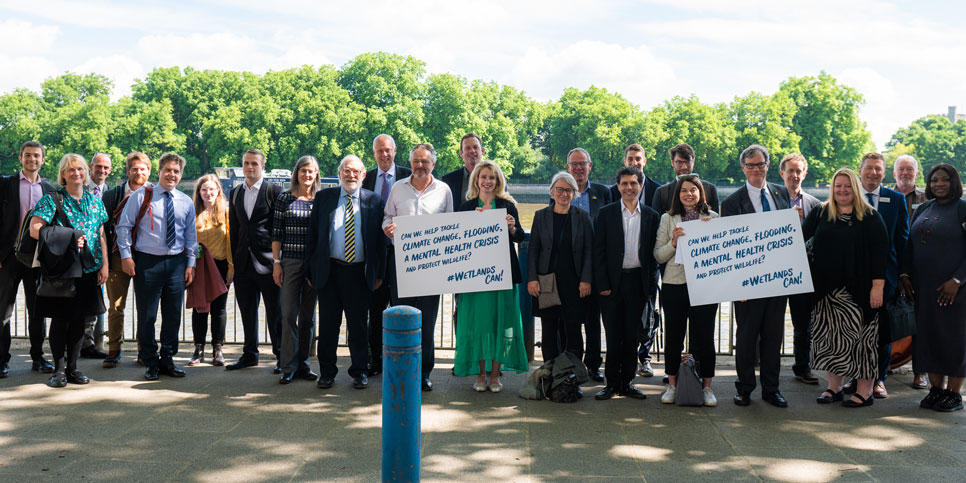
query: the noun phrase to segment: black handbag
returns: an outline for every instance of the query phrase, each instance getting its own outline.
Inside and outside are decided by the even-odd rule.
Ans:
[[[76,286],[76,278],[70,277],[51,277],[47,275],[47,267],[42,263],[36,292],[38,297],[59,298],[73,298],[77,295]],[[63,208],[63,198],[59,192],[52,192],[51,196],[55,205],[55,212],[52,222],[60,222],[61,227],[53,224],[44,227],[41,231],[52,230],[74,230]],[[94,264],[93,256],[90,254],[90,250],[78,250],[80,254],[80,259],[84,268],[88,268]]]
[[[910,299],[902,295],[898,295],[885,304],[885,312],[888,320],[891,338],[893,342],[916,334],[916,321],[914,304]]]
[[[56,298],[72,298],[76,296],[76,290],[75,279],[71,278],[49,278],[45,275],[41,274],[37,290],[37,296],[41,297]]]

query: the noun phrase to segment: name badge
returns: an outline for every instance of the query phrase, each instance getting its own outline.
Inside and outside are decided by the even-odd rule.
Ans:
[[[880,197],[879,200],[880,203],[889,203],[891,202],[890,198],[884,197]]]

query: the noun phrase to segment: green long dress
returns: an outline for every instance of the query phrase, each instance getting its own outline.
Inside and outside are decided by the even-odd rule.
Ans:
[[[456,352],[454,366],[455,376],[479,375],[479,360],[485,360],[487,373],[492,370],[492,361],[500,362],[502,371],[514,371],[518,373],[526,373],[529,369],[525,346],[519,302],[518,285],[514,284],[512,289],[460,294],[458,303],[456,339]]]

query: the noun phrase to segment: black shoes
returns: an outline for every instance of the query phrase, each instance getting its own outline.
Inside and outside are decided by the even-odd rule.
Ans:
[[[282,373],[281,369],[277,362],[276,363],[273,368],[273,374],[277,375]]]
[[[285,372],[281,377],[279,381],[280,384],[288,384],[292,382],[294,378],[295,374],[291,372]]]
[[[67,378],[64,372],[58,371],[53,373],[49,379],[46,384],[50,387],[55,388],[61,388],[67,386]]]
[[[167,375],[173,377],[185,377],[185,373],[182,369],[178,368],[172,363],[167,363],[165,364],[161,364],[158,369],[159,374]]]
[[[799,373],[794,376],[797,381],[807,384],[816,385],[820,382],[816,375],[809,371],[807,372]]]
[[[319,374],[313,372],[309,366],[304,366],[296,372],[294,376],[304,380],[314,381],[319,378]]]
[[[837,392],[832,390],[831,388],[827,388],[824,393],[816,398],[817,403],[822,404],[829,404],[833,402],[843,401],[843,393],[841,390]],[[831,396],[824,395],[826,393],[831,394]]]
[[[920,403],[920,407],[927,409],[935,409],[936,404],[944,395],[945,390],[935,386],[932,386],[929,391],[927,395]]]
[[[157,366],[148,366],[144,376],[146,380],[159,380],[159,370]]]
[[[5,378],[9,376],[9,365],[7,362],[3,362],[1,363],[0,364],[0,379]]]
[[[860,394],[856,393],[851,396],[860,400],[860,402],[857,402],[851,399],[851,398],[842,402],[842,406],[849,408],[854,408],[870,406],[874,403],[875,398],[871,395],[867,398]]]
[[[934,404],[933,409],[940,412],[950,412],[963,409],[963,402],[962,395],[947,389],[942,391],[941,395],[937,402]]]
[[[425,392],[432,391],[433,389],[433,384],[428,377],[423,377],[425,378],[422,378],[421,386],[421,390]]]
[[[352,384],[355,389],[364,389],[368,387],[368,379],[366,374],[361,374],[354,378]]]
[[[648,396],[638,389],[634,387],[629,385],[624,388],[619,394],[622,396],[636,399],[643,400]]]
[[[334,383],[334,378],[332,377],[323,376],[318,379],[317,387],[321,389],[328,389],[332,387]]]
[[[253,360],[240,359],[237,361],[232,363],[225,366],[227,371],[233,371],[255,366],[258,364],[257,360],[253,361]]]
[[[737,393],[733,399],[734,404],[740,406],[749,406],[751,402],[750,394]]]
[[[66,382],[73,384],[83,385],[90,383],[90,378],[88,377],[78,370],[73,370],[66,374]]]
[[[43,358],[32,361],[31,369],[34,371],[37,371],[41,373],[53,373],[54,367],[51,362]]]
[[[383,369],[381,364],[377,366],[374,365],[370,365],[370,367],[368,371],[368,375],[375,376],[379,375],[382,373]]]
[[[780,392],[776,391],[775,392],[764,394],[762,395],[762,399],[776,407],[783,408],[787,408],[788,404],[785,398],[781,394]]]
[[[82,349],[80,352],[80,357],[86,359],[104,359],[108,357],[107,353],[98,350],[92,346]]]
[[[612,398],[619,393],[616,387],[608,385],[596,393],[594,397],[597,400],[608,400]]]
[[[596,382],[604,382],[605,378],[603,373],[598,369],[588,369],[588,375],[590,379]]]
[[[853,394],[856,392],[857,388],[857,379],[853,379],[843,386],[842,392],[845,394]]]

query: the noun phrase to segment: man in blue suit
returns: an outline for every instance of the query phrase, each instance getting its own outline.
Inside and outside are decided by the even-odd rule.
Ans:
[[[379,288],[384,278],[386,253],[384,236],[381,226],[385,204],[380,196],[361,187],[367,171],[358,156],[348,155],[341,161],[338,171],[340,186],[326,189],[317,194],[310,219],[310,226],[306,247],[309,281],[319,294],[320,329],[317,349],[320,366],[319,388],[326,389],[331,388],[338,370],[336,353],[343,312],[347,322],[347,338],[351,362],[348,373],[353,379],[353,387],[360,389],[368,387],[368,352],[367,319],[372,292]]]
[[[905,196],[901,193],[882,186],[885,170],[885,164],[882,154],[873,152],[864,155],[860,165],[859,172],[862,184],[862,195],[881,215],[886,225],[890,241],[889,255],[886,270],[886,282],[884,290],[884,299],[888,300],[895,296],[898,279],[899,258],[903,252],[909,235],[909,224]],[[874,387],[873,393],[876,398],[886,398],[887,392],[884,383],[890,363],[891,351],[891,336],[888,323],[880,322],[879,341],[879,377]]]

